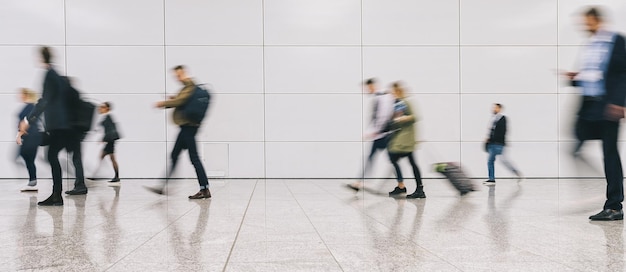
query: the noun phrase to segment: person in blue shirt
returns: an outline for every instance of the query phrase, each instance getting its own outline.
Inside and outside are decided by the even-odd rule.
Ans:
[[[624,199],[623,181],[624,177],[620,157],[617,146],[620,121],[624,116],[624,106],[626,102],[626,43],[624,37],[617,33],[606,30],[603,26],[603,16],[598,8],[590,8],[584,14],[584,24],[590,35],[589,41],[583,50],[582,66],[578,72],[570,72],[565,74],[574,86],[580,87],[582,94],[582,102],[578,113],[577,128],[577,136],[580,142],[589,139],[601,139],[603,144],[604,170],[607,183],[606,194],[606,200],[602,211],[588,218],[592,220],[623,220],[622,203]]]
[[[29,180],[28,185],[21,189],[21,192],[38,191],[37,184],[37,177],[35,160],[40,143],[42,138],[38,130],[37,121],[35,119],[35,123],[31,125],[27,131],[27,134],[19,135],[17,141],[20,146],[19,151],[19,155],[24,159],[29,175]],[[19,129],[19,122],[29,115],[34,108],[37,97],[36,93],[31,90],[24,88],[20,89],[20,99],[25,104],[18,116],[18,131]]]

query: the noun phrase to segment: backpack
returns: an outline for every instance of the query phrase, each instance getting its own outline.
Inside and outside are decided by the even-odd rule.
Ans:
[[[71,127],[76,130],[82,132],[86,132],[91,130],[96,108],[94,104],[86,101],[81,98],[79,91],[74,88],[70,83],[68,77],[62,77],[66,80],[67,86],[67,104],[69,108],[69,118]]]
[[[196,124],[201,124],[205,116],[209,106],[210,105],[211,95],[208,90],[204,88],[200,85],[196,85],[191,95],[185,103],[181,108],[181,112],[188,120]]]

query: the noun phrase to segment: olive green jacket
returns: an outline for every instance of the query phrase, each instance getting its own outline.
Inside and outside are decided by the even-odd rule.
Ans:
[[[181,126],[185,125],[198,126],[198,124],[193,123],[186,118],[183,114],[181,110],[181,106],[185,104],[192,94],[195,88],[195,84],[192,79],[188,79],[184,81],[184,86],[177,95],[170,99],[166,100],[163,104],[165,108],[175,108],[172,115],[172,118],[175,124]]]
[[[390,131],[398,130],[392,134],[388,143],[388,151],[391,153],[409,153],[414,151],[416,143],[415,123],[417,119],[415,114],[408,100],[404,99],[401,99],[407,106],[406,114],[405,115],[410,117],[407,119],[402,121],[398,121],[392,120],[390,127]]]

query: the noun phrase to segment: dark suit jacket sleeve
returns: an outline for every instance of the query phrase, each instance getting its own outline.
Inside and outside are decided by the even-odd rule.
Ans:
[[[622,106],[624,106],[626,102],[626,43],[624,37],[620,35],[617,35],[615,41],[608,68],[607,69],[605,80],[606,80],[606,96],[607,103]]]
[[[507,129],[507,124],[506,117],[502,116],[498,122],[497,122],[493,132],[490,137],[491,138],[487,142],[491,143],[505,144],[505,137]]]
[[[44,81],[43,87],[42,96],[28,116],[27,120],[28,119],[30,123],[34,122],[45,110],[51,98],[52,94],[51,90],[56,88],[58,84],[57,80],[58,80],[53,69],[49,69],[46,74]]]

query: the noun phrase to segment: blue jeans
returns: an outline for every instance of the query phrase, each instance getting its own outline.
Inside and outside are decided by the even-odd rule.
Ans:
[[[502,155],[504,150],[504,146],[499,144],[488,144],[487,148],[488,154],[489,152],[488,165],[488,170],[489,180],[495,180],[495,174],[494,165],[496,158],[496,156],[501,155]],[[518,175],[518,172],[511,164],[505,156],[504,155],[500,158],[505,166],[514,173]]]

